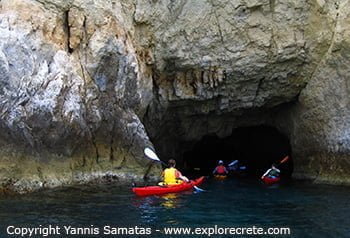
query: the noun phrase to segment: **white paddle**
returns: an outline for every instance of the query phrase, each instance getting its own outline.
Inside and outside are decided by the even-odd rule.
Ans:
[[[166,166],[167,166],[167,164],[159,159],[159,158],[153,150],[147,147],[144,150],[144,154],[150,159],[155,161],[160,162]],[[206,191],[194,185],[193,186],[196,190],[201,192]]]
[[[155,161],[161,162],[162,164],[167,165],[165,162],[161,161],[154,151],[147,147],[144,150],[145,155],[150,159],[154,160]]]

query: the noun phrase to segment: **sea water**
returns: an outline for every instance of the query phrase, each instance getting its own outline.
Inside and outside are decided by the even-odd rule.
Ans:
[[[57,237],[65,236],[67,232],[72,237],[124,237],[115,235],[118,228],[125,228],[121,232],[131,237],[144,237],[147,233],[149,237],[165,237],[164,228],[179,227],[199,229],[205,233],[201,237],[208,237],[208,228],[227,228],[258,227],[266,229],[271,228],[289,228],[291,233],[288,237],[350,237],[350,187],[342,186],[319,185],[304,182],[294,181],[280,185],[266,186],[254,179],[238,179],[232,178],[221,181],[209,178],[200,186],[206,192],[196,192],[190,191],[162,196],[136,197],[131,191],[131,187],[111,184],[71,187],[48,190],[20,196],[13,196],[0,198],[0,237],[15,237],[13,232],[25,229],[37,229],[33,237],[45,237],[44,228],[58,228],[60,233]],[[171,237],[197,237],[193,234],[188,235],[168,236]],[[230,237],[230,235],[217,235],[213,234],[209,237]],[[56,237],[52,230],[48,237]],[[137,234],[135,227],[139,229]]]

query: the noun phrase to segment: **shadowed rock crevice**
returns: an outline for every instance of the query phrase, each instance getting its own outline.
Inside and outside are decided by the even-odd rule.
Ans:
[[[66,48],[67,46],[67,52],[69,53],[73,53],[73,47],[72,49],[70,45],[71,31],[71,27],[69,21],[69,10],[66,10],[64,13],[64,26],[67,37]]]

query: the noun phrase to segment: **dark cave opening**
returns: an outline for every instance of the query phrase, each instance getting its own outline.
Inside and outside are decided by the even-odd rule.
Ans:
[[[290,159],[284,163],[280,164],[278,167],[281,171],[281,176],[290,177],[293,171],[293,162],[291,156],[291,147],[288,138],[275,128],[270,126],[260,125],[261,126],[241,127],[233,130],[231,135],[224,138],[220,138],[215,135],[207,135],[192,145],[190,149],[185,151],[182,159],[184,167],[184,171],[189,174],[193,174],[210,175],[217,164],[218,160],[223,160],[226,165],[235,160],[238,160],[247,167],[245,175],[256,176],[261,176],[274,163],[280,162],[285,156],[289,155]]]

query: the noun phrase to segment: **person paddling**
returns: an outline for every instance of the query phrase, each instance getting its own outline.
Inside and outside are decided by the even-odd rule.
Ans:
[[[171,158],[168,162],[168,168],[165,169],[162,174],[163,180],[164,181],[158,184],[163,185],[173,185],[180,184],[184,182],[189,182],[189,179],[181,174],[181,172],[175,168],[176,164],[176,161],[172,159]]]
[[[273,164],[270,169],[269,169],[262,175],[261,179],[263,179],[267,176],[271,178],[276,178],[280,176],[280,171],[276,166],[278,165],[274,164]]]
[[[267,176],[271,178],[275,178],[279,177],[281,172],[277,167],[278,166],[282,164],[283,163],[284,163],[289,160],[289,156],[288,155],[286,156],[277,164],[276,163],[272,164],[271,168],[266,171],[262,176],[261,179],[263,179]]]
[[[228,173],[227,169],[226,168],[223,164],[224,164],[222,160],[219,160],[218,163],[217,167],[214,169],[213,174],[216,175],[227,175]]]

